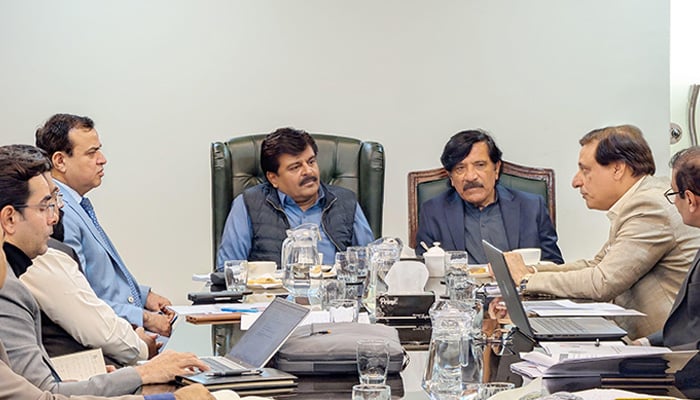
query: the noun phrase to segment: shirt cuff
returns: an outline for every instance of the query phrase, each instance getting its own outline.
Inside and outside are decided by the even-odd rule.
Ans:
[[[162,393],[158,394],[148,395],[144,396],[144,400],[174,400],[176,399],[173,393]]]
[[[646,346],[651,346],[651,344],[648,338],[646,337],[642,337],[637,339],[637,341],[641,344],[639,345]]]

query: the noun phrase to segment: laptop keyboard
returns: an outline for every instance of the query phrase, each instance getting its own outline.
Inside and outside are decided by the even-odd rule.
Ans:
[[[572,320],[564,318],[538,318],[535,320],[531,320],[531,323],[538,326],[549,333],[557,334],[586,333],[587,331],[578,323]]]
[[[246,369],[246,368],[239,364],[224,357],[204,357],[200,359],[205,363],[211,368],[211,372],[224,372],[233,370],[237,370]]]

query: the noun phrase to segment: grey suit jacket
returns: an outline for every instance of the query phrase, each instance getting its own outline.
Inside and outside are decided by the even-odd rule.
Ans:
[[[667,202],[663,194],[670,186],[668,179],[645,176],[637,187],[628,191],[608,213],[610,227],[608,240],[592,260],[581,260],[559,266],[543,267],[531,277],[527,285],[528,291],[552,294],[560,297],[583,298],[599,301],[610,301],[623,307],[645,312],[646,317],[625,317],[615,318],[616,322],[628,332],[630,338],[646,336],[660,329],[667,317],[689,267],[700,246],[700,230],[685,225],[675,206]]]
[[[9,365],[9,361],[5,349],[1,340],[0,341],[0,400],[68,400],[69,397],[59,394],[53,394],[50,392],[41,390],[19,375],[12,371]],[[104,397],[86,395],[84,396],[71,396],[70,399],[77,400],[96,400],[107,399]],[[143,396],[130,395],[118,397],[110,397],[110,399],[117,400],[144,400]]]
[[[135,393],[140,387],[142,382],[140,376],[136,370],[130,367],[120,369],[112,373],[99,375],[85,381],[73,382],[58,382],[52,374],[52,365],[41,342],[41,328],[39,307],[29,291],[16,277],[11,269],[8,269],[5,284],[0,290],[0,339],[4,344],[10,366],[15,373],[25,378],[35,386],[42,390],[69,395],[87,394],[92,395],[111,396]]]
[[[686,277],[676,298],[672,309],[664,325],[663,329],[647,337],[652,345],[671,347],[675,349],[697,349],[700,345],[700,251],[699,251]]]

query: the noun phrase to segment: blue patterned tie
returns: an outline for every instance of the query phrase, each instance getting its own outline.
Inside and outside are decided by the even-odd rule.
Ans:
[[[81,207],[83,208],[90,218],[100,235],[102,240],[107,247],[108,245],[110,249],[115,255],[118,254],[104,231],[101,227],[97,219],[97,217],[93,207],[90,201],[87,197],[83,197],[80,203]],[[142,300],[138,288],[137,288],[133,277],[120,260],[115,260],[121,271],[126,278],[128,284],[136,305],[143,307]]]

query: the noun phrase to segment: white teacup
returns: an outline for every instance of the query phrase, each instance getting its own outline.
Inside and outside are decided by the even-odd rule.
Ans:
[[[274,276],[276,268],[276,262],[272,261],[250,261],[247,263],[248,267],[248,279],[254,279],[266,275]]]
[[[443,277],[445,274],[445,258],[444,253],[434,254],[426,253],[423,254],[425,264],[431,277]]]
[[[541,256],[541,248],[523,248],[519,249],[512,250],[512,252],[517,253],[521,255],[526,266],[527,265],[536,265],[540,262]]]

